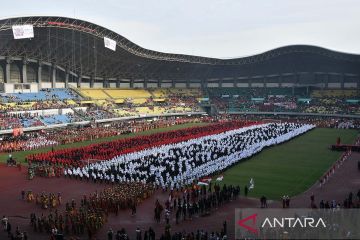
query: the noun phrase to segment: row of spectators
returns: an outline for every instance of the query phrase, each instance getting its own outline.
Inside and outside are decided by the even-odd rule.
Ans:
[[[2,96],[3,102],[0,101],[0,113],[2,116],[0,123],[0,130],[24,127],[30,127],[53,124],[114,118],[119,117],[151,115],[158,115],[172,113],[198,112],[202,110],[199,104],[199,99],[206,94],[197,89],[158,89],[150,90],[151,96],[147,96],[143,98],[124,98],[123,104],[113,100],[95,100],[91,103],[81,103],[80,98],[76,93],[68,89],[46,89],[35,93],[6,94]],[[355,91],[349,92],[344,91],[343,95],[335,91],[333,94],[328,93],[324,94],[311,94],[304,88],[295,88],[294,92],[289,88],[221,88],[217,89],[207,89],[210,101],[217,106],[218,110],[222,112],[294,112],[309,113],[332,114],[360,114],[360,105],[358,101],[359,97]],[[79,107],[80,106],[86,106],[87,111],[76,110],[67,116],[44,116],[45,119],[40,119],[34,114],[20,114],[16,114],[6,118],[9,112],[49,109],[58,109]],[[349,103],[349,98],[354,98]],[[34,102],[25,102],[31,100]]]
[[[253,115],[255,114],[238,115],[222,114],[221,117],[222,119],[231,120],[264,121],[262,122],[273,121],[278,121],[302,123],[307,123],[315,125],[318,127],[329,128],[352,129],[360,129],[360,119],[354,119],[335,117],[330,117],[308,116],[284,115],[271,115],[261,114]]]
[[[197,97],[201,97],[201,91],[199,90],[195,91],[163,90],[156,94],[147,96],[143,98],[122,98],[120,102],[109,98],[108,100],[95,98],[94,101],[87,101],[83,102],[80,96],[76,93],[69,89],[44,89],[36,93],[26,93],[2,94],[0,97],[0,111],[10,112],[52,109],[57,109],[81,107],[85,106],[89,108],[84,114],[86,119],[102,119],[123,116],[131,116],[143,114],[143,112],[137,107],[147,107],[151,108],[156,107],[161,107],[161,113],[180,113],[188,111],[200,111],[197,100]],[[122,114],[117,114],[116,109],[124,110]],[[188,109],[179,109],[178,106],[183,106]]]
[[[194,108],[198,106],[198,102],[197,98],[190,96],[181,96],[179,97],[175,97],[167,98],[156,100],[152,97],[145,99],[136,99],[141,101],[136,101],[133,99],[122,99],[125,100],[121,103],[113,103],[110,99],[109,101],[105,100],[92,103],[91,102],[90,107],[95,108],[101,108],[105,110],[109,110],[118,108],[125,109],[132,109],[136,107],[153,107],[157,106],[166,108],[181,105]],[[46,100],[40,100],[36,99],[36,100],[30,102],[26,101],[2,102],[0,100],[0,109],[7,112],[36,110],[53,109],[71,108],[83,106],[82,101],[70,101],[54,99]]]
[[[79,117],[79,119],[90,121],[96,120],[107,119],[116,118],[117,116],[107,110],[97,106],[91,106],[86,109],[86,111],[79,110],[75,110],[74,115]]]
[[[11,104],[5,103],[1,103],[0,101],[0,110],[2,110],[6,112],[23,111],[39,110],[50,109],[57,109],[73,107],[78,107],[79,105],[74,102],[76,104],[71,104],[63,102],[64,101],[55,100],[52,100],[48,101],[43,101],[23,102],[15,102]]]
[[[210,99],[217,107],[219,111],[226,112],[297,112],[308,113],[331,114],[360,114],[360,102],[348,103],[346,98],[312,98],[300,100],[296,97],[290,96],[270,96],[263,98],[249,98],[245,96],[240,96],[235,98],[229,97],[221,97],[217,96]]]
[[[69,113],[61,115],[60,114],[48,115],[40,115],[37,113],[30,114],[29,112],[20,113],[0,113],[0,130],[4,130],[20,128],[24,128],[41,126],[59,124],[75,122],[80,121],[84,121],[73,113]]]
[[[84,126],[42,130],[41,131],[27,132],[19,136],[8,135],[1,138],[0,145],[0,152],[5,152],[22,151],[36,149],[48,146],[54,146],[58,145],[85,141],[131,133],[132,132],[139,132],[152,129],[171,126],[186,123],[205,121],[211,121],[207,118],[196,118],[192,117],[182,118],[177,118],[174,117],[170,118],[162,118],[155,120],[140,120],[124,121]]]
[[[0,130],[5,130],[19,128],[24,128],[41,126],[59,124],[79,122],[113,118],[116,116],[104,110],[89,109],[86,111],[77,110],[64,114],[52,114],[40,115],[37,113],[22,112],[16,113],[0,113]]]
[[[49,88],[47,89],[41,89],[41,90],[37,92],[25,93],[20,92],[18,93],[1,94],[0,97],[1,102],[24,102],[43,101],[64,100],[71,99],[75,100],[79,100],[81,99],[79,95],[70,89],[59,88],[57,89]]]
[[[71,127],[55,129],[51,129],[32,132],[26,132],[20,136],[5,136],[1,137],[0,146],[0,152],[9,152],[36,149],[41,147],[85,141],[105,137],[115,136],[120,134],[124,134],[132,132],[138,132],[163,127],[167,127],[179,124],[193,122],[216,122],[236,120],[244,121],[249,120],[255,121],[259,120],[264,121],[282,121],[293,122],[310,123],[320,127],[351,129],[360,129],[360,120],[336,118],[327,118],[304,116],[283,116],[279,115],[270,117],[265,115],[220,115],[216,117],[181,117],[161,118],[154,120],[131,120],[100,124],[82,127]],[[20,118],[0,118],[0,125],[10,126],[14,127],[21,126]],[[39,126],[44,124],[36,118],[27,117],[33,121],[33,126]]]
[[[148,107],[140,107],[120,109],[116,109],[112,112],[118,116],[116,117],[129,117],[134,116],[155,115],[169,114],[180,113],[192,113],[201,111],[202,110],[198,107],[194,107],[180,106],[173,105],[175,106],[156,107],[152,106]]]
[[[138,116],[149,114],[160,115],[166,113],[176,113],[197,112],[201,109],[195,105],[191,106],[171,105],[159,107],[140,107],[117,109],[118,110],[104,108],[93,105],[84,110],[78,109],[74,109],[70,112],[66,114],[51,114],[39,115],[39,113],[21,112],[10,113],[6,112],[0,113],[0,130],[5,130],[9,129],[33,127],[40,126],[58,124],[79,122],[86,121],[90,121],[115,118],[119,117]]]

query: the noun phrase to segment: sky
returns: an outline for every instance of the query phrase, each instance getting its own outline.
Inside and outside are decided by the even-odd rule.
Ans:
[[[224,58],[242,57],[264,52],[278,47],[296,44],[306,44],[319,46],[338,51],[360,54],[360,0],[215,0],[89,0],[63,0],[59,1],[47,0],[13,0],[1,2],[0,18],[41,15],[46,16],[58,16],[73,17],[92,22],[107,28],[116,32],[144,48],[163,52],[185,54],[209,57]]]

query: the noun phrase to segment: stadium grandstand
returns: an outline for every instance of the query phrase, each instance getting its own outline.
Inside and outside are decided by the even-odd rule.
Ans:
[[[23,83],[38,83],[41,88],[66,88],[70,87],[87,88],[115,88],[123,87],[127,88],[196,87],[287,87],[313,85],[325,88],[354,88],[359,87],[359,55],[337,52],[314,46],[287,46],[249,57],[233,59],[219,59],[185,55],[162,53],[142,48],[116,33],[98,25],[77,19],[57,17],[19,17],[0,20],[2,43],[0,50],[1,64],[1,82],[10,84]],[[12,25],[33,25],[34,37],[29,39],[19,39],[14,41]],[[116,42],[116,52],[104,46],[104,37],[111,39]]]
[[[79,121],[113,119],[124,117],[134,117],[155,116],[166,114],[181,114],[248,113],[313,114],[355,116],[359,114],[360,55],[337,52],[318,47],[301,45],[287,46],[249,57],[233,59],[219,59],[157,52],[142,48],[116,33],[98,25],[77,19],[58,17],[20,17],[0,20],[1,43],[0,50],[0,83],[1,95],[0,110],[12,120],[1,126],[2,131],[18,127],[27,128],[33,126],[65,124]],[[33,29],[33,38],[14,39],[12,25],[31,25]],[[115,51],[104,46],[104,38],[108,38],[115,43]],[[24,112],[31,117],[31,121],[25,119]],[[22,119],[15,121],[14,115],[20,115]]]
[[[360,208],[360,192],[358,188],[358,173],[354,164],[356,159],[360,171],[360,55],[335,51],[316,46],[304,45],[286,46],[248,57],[225,59],[159,52],[143,48],[115,32],[91,22],[73,18],[50,16],[12,17],[0,20],[0,161],[6,163],[0,166],[0,186],[9,197],[0,199],[0,206],[10,206],[4,210],[2,222],[10,237],[8,223],[13,221],[38,239],[62,239],[63,235],[77,239],[87,234],[89,239],[113,239],[113,227],[119,228],[116,239],[129,239],[123,227],[132,230],[131,239],[143,239],[139,231],[146,229],[146,233],[164,237],[147,239],[235,239],[235,209],[239,207],[260,207],[289,208],[291,199],[295,207],[324,208]],[[321,199],[333,199],[333,187],[341,189],[334,194],[337,201],[324,203]],[[198,235],[185,238],[184,229]],[[169,238],[171,229],[179,232],[177,237]],[[210,232],[219,229],[209,237],[200,227]],[[357,179],[349,183],[335,179]],[[243,235],[240,239],[253,239],[254,236]],[[283,235],[276,235],[282,239],[293,239]],[[2,240],[5,233],[0,233]]]

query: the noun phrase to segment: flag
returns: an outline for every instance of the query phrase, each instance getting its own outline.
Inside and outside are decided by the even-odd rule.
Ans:
[[[13,25],[12,28],[14,39],[34,38],[34,34],[33,25],[28,24],[26,25]]]
[[[210,177],[207,177],[203,178],[199,181],[202,182],[211,182],[212,180],[212,178]]]
[[[114,51],[116,50],[116,41],[112,40],[112,39],[105,37],[104,38],[104,45],[105,47],[110,49]]]
[[[216,180],[217,181],[222,181],[224,177],[223,176],[222,174],[221,176],[217,177]]]
[[[252,178],[251,177],[249,184],[249,189],[253,189],[255,185],[254,179]]]
[[[23,134],[23,129],[21,128],[14,128],[13,131],[13,136],[16,136],[14,137],[19,136]]]

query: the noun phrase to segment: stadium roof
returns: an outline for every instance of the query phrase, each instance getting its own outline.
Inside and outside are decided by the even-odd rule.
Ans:
[[[0,57],[5,58],[20,58],[25,60],[29,59],[53,64],[82,76],[90,76],[102,78],[145,79],[171,79],[175,80],[194,79],[201,79],[237,78],[244,76],[254,76],[300,72],[330,72],[360,75],[360,55],[337,52],[322,48],[313,46],[302,45],[286,46],[248,57],[232,59],[222,59],[158,52],[143,48],[130,41],[124,37],[108,29],[86,21],[71,18],[48,16],[37,16],[35,17],[19,17],[0,20]],[[34,39],[14,39],[12,31],[12,25],[32,24],[34,28]],[[115,40],[117,45],[116,52],[104,47],[104,37]]]

